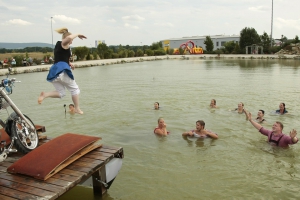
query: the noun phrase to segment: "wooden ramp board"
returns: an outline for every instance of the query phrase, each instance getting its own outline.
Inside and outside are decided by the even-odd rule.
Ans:
[[[89,136],[71,133],[67,133],[53,139],[32,151],[27,154],[10,166],[7,170],[10,173],[16,173],[31,176],[38,179],[45,180],[49,178],[82,156],[96,148],[102,145],[95,143],[102,138],[99,137]]]
[[[7,200],[13,200],[17,199],[21,200],[28,199],[47,199],[52,200],[56,199],[74,187],[78,184],[86,180],[94,174],[99,174],[99,170],[105,166],[113,157],[123,157],[123,148],[119,147],[113,147],[102,145],[102,146],[88,153],[66,167],[53,176],[46,180],[41,180],[31,177],[19,174],[11,174],[7,172],[7,167],[11,166],[15,162],[20,159],[24,155],[17,155],[13,157],[9,157],[4,161],[0,163],[0,199]],[[107,153],[108,149],[115,151]]]

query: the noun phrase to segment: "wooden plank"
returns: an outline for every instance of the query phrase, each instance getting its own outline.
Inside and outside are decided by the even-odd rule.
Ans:
[[[62,170],[58,173],[63,174],[65,174],[72,175],[77,177],[81,177],[86,175],[86,173],[85,172],[75,171],[70,169],[66,169],[66,168]]]
[[[79,160],[76,161],[71,164],[77,165],[81,167],[91,168],[95,168],[96,167],[102,163],[102,161],[98,160],[98,162],[86,162]]]
[[[90,154],[95,155],[99,155],[107,157],[109,157],[113,155],[112,153],[108,153],[102,152],[98,150],[94,150],[90,152]]]
[[[50,178],[44,181],[46,183],[56,185],[66,189],[67,190],[71,187],[73,187],[75,183],[69,181],[63,180],[58,179],[50,177]]]
[[[13,175],[6,173],[1,173],[0,175],[0,179],[4,179],[12,181],[21,183],[27,185],[45,190],[52,192],[54,192],[59,194],[63,194],[66,190],[59,186],[48,184],[40,180],[34,179],[33,178],[19,175]]]
[[[2,195],[1,193],[0,195],[0,199],[3,200],[16,200],[16,198],[14,198]]]
[[[116,150],[101,148],[96,149],[101,152],[109,153],[113,154],[118,152]]]
[[[115,147],[106,145],[102,145],[102,148],[116,150],[117,151],[123,148],[121,147]]]
[[[113,155],[107,156],[109,157],[98,155],[100,154],[95,154],[91,153],[86,155],[85,154],[84,158],[99,159],[97,160],[107,161],[105,160],[113,158]]]
[[[73,164],[70,165],[65,168],[68,169],[69,169],[77,171],[84,172],[86,173],[86,175],[92,171],[93,169],[85,167],[78,166]]]
[[[90,163],[99,163],[100,161],[96,159],[93,159],[87,158],[83,156],[83,157],[80,158],[80,161]]]
[[[35,125],[36,131],[41,132],[46,132],[45,126],[37,125]]]
[[[0,186],[6,187],[14,190],[23,192],[34,195],[35,196],[43,197],[47,197],[47,199],[53,199],[59,196],[55,193],[44,190],[30,186],[26,185],[16,182],[9,181],[4,179],[0,179]]]
[[[82,176],[74,176],[70,174],[56,173],[58,174],[53,175],[52,177],[56,179],[59,179],[71,182],[76,182],[80,181],[80,180]]]
[[[5,195],[13,198],[25,200],[24,199],[36,200],[41,199],[41,197],[32,195],[27,193],[18,191],[5,187],[0,186],[0,193],[3,195]]]

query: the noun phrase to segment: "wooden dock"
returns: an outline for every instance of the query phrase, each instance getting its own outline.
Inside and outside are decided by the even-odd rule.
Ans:
[[[106,178],[105,165],[114,158],[123,158],[123,147],[113,147],[104,145],[88,153],[66,167],[50,178],[45,181],[39,180],[28,176],[16,174],[11,174],[7,172],[7,168],[24,155],[16,153],[10,153],[5,161],[0,162],[0,200],[31,199],[47,199],[51,200],[56,199],[80,183],[92,177],[93,181],[93,190],[95,197],[101,198],[107,191],[104,184],[97,180],[100,180],[106,183]],[[49,141],[49,139],[40,139],[40,145]]]

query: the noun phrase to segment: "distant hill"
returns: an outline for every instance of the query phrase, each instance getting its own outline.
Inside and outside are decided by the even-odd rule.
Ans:
[[[0,42],[0,49],[4,48],[7,49],[23,49],[27,47],[47,47],[52,48],[52,44],[44,43],[6,43]]]

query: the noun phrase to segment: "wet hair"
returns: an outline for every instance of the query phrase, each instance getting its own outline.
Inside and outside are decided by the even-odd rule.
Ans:
[[[59,33],[60,34],[62,34],[62,39],[64,39],[68,36],[72,34],[69,32],[68,33],[68,29],[64,27],[65,28],[56,29],[55,31]]]
[[[243,105],[241,106],[244,106],[244,103],[243,102],[239,102]]]
[[[69,108],[70,106],[74,107],[74,104],[69,104]]]
[[[198,122],[201,126],[205,127],[205,122],[202,120],[198,120],[197,122],[196,120],[196,125]]]
[[[282,123],[278,121],[274,122],[278,124],[279,124],[282,129],[282,131],[284,127]]]
[[[264,116],[265,111],[263,110],[258,110],[261,111]]]
[[[281,103],[284,107],[283,113],[285,113],[286,112],[285,103],[281,102],[283,103]]]
[[[212,99],[214,103],[215,106],[216,104],[216,100],[214,99]]]
[[[158,118],[158,124],[160,120],[164,118],[163,117],[159,117],[161,118]]]
[[[159,102],[154,102],[158,104],[158,108],[159,106]]]

